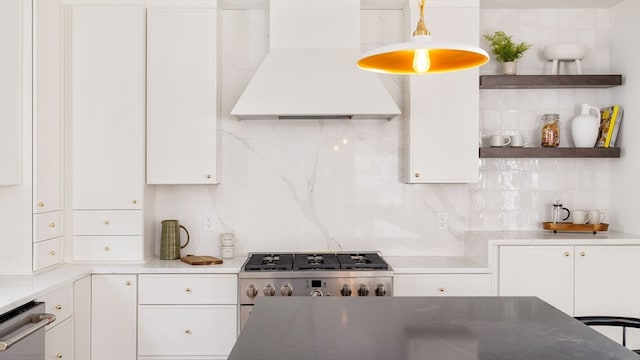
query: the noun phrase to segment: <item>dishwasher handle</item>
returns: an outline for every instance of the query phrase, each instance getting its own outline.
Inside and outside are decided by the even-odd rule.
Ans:
[[[8,335],[6,338],[0,339],[0,352],[8,349],[16,343],[22,340],[27,337],[33,333],[50,324],[55,321],[56,318],[54,314],[42,313],[43,314],[33,315],[27,325],[20,328],[14,332]]]

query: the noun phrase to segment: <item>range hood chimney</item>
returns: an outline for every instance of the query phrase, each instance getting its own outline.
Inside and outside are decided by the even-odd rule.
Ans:
[[[270,0],[270,51],[230,113],[240,119],[389,119],[394,118],[400,111],[376,74],[363,71],[355,65],[360,55],[360,0]]]

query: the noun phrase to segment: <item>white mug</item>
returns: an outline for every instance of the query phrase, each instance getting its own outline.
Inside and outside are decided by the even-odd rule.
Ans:
[[[510,146],[513,147],[523,147],[529,144],[531,140],[527,137],[522,135],[511,135],[511,141]]]
[[[573,224],[588,224],[590,215],[588,211],[582,210],[574,210],[572,213],[572,220]]]
[[[511,138],[500,135],[492,135],[490,138],[490,145],[493,147],[501,147],[509,145],[511,142]]]
[[[603,213],[598,210],[591,210],[587,213],[589,213],[589,224],[599,224],[603,222],[604,220],[604,213]]]

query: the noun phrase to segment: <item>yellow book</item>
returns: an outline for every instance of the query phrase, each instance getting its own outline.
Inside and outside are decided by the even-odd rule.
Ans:
[[[613,107],[613,111],[611,115],[611,118],[610,123],[606,137],[604,147],[609,147],[610,145],[611,140],[616,121],[617,121],[618,115],[619,106],[618,105],[614,105]]]

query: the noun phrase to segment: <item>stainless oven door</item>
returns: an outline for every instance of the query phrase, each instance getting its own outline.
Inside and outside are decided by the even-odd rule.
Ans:
[[[0,315],[0,360],[45,360],[45,326],[54,321],[56,316],[44,313],[45,307],[44,303],[40,302],[31,302],[4,314]]]

